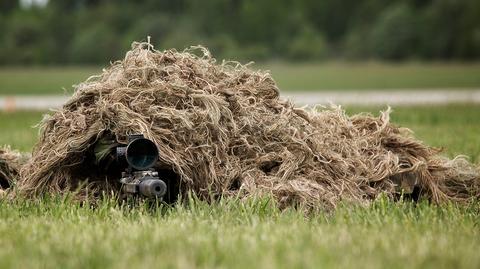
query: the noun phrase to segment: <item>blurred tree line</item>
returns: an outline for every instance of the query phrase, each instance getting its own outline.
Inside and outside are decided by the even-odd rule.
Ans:
[[[208,46],[217,58],[261,60],[265,59],[316,60],[328,58],[401,60],[405,59],[446,60],[475,60],[480,58],[480,1],[476,0],[298,0],[207,0],[49,0],[45,6],[21,6],[18,0],[0,0],[0,64],[95,64],[121,58],[133,40],[145,40],[147,35],[152,36],[152,42],[158,50],[173,47],[180,49],[197,44]]]

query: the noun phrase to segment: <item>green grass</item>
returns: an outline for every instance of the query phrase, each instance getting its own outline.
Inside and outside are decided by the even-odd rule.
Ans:
[[[408,202],[394,203],[381,198],[366,209],[350,205],[343,205],[333,214],[315,213],[306,217],[296,210],[278,211],[265,197],[243,201],[228,198],[209,206],[194,199],[186,199],[185,203],[171,208],[149,208],[145,205],[130,209],[106,198],[95,210],[58,198],[46,198],[37,202],[18,200],[10,202],[0,201],[0,268],[122,268],[133,267],[200,268],[447,268],[480,268],[480,203],[466,207],[451,205],[436,206],[425,203],[414,204]],[[394,123],[411,128],[419,138],[434,146],[445,146],[445,154],[452,156],[459,153],[468,154],[477,163],[480,159],[480,107],[472,105],[453,105],[437,107],[397,107],[391,117]],[[0,113],[0,141],[27,151],[34,142],[37,130],[30,127],[41,118],[42,113],[34,112]],[[348,108],[348,112],[377,111],[382,108],[361,108]]]
[[[480,64],[478,64],[416,63],[389,64],[385,63],[344,63],[340,62],[318,63],[279,63],[273,62],[256,65],[252,67],[270,70],[282,91],[303,90],[355,90],[378,89],[459,88],[480,88]],[[0,95],[13,94],[56,94],[71,93],[72,85],[83,81],[91,75],[97,74],[101,71],[101,67],[39,67],[13,68],[1,67],[0,72]]]
[[[42,118],[43,113],[37,112],[6,112],[0,111],[0,147],[5,144],[9,144],[12,148],[17,149],[23,151],[30,151],[36,140],[38,135],[38,128],[34,128]]]
[[[393,64],[371,63],[346,63],[308,64],[272,64],[266,67],[271,69],[274,78],[282,90],[345,90],[398,89],[415,89],[462,88],[478,88],[480,85],[480,64],[429,64],[413,63]]]
[[[169,208],[150,209],[146,206],[140,206],[132,210],[125,207],[115,205],[114,201],[105,200],[94,210],[58,199],[45,199],[37,203],[25,201],[0,202],[0,268],[144,268],[149,267],[182,268],[478,268],[480,264],[478,249],[480,245],[480,206],[459,207],[451,205],[438,207],[424,203],[416,205],[407,202],[394,204],[382,198],[368,208],[360,208],[353,206],[343,206],[333,214],[317,213],[306,217],[298,211],[290,210],[279,213],[267,198],[244,201],[225,199],[213,205],[208,205],[192,199],[182,205]]]
[[[77,84],[87,79],[89,76],[97,74],[101,72],[101,68],[97,67],[18,67],[10,68],[2,67],[0,70],[0,95],[19,94],[58,94],[71,93],[73,89],[72,85]]]

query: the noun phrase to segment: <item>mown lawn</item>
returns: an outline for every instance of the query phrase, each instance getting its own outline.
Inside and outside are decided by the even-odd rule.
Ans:
[[[292,63],[272,62],[270,63],[254,64],[252,68],[257,69],[270,70],[282,91],[351,90],[385,89],[416,89],[463,88],[480,88],[480,64],[476,63],[469,64],[441,63],[402,63],[398,64],[378,63],[347,63],[339,62],[317,63]],[[0,67],[0,95],[15,94],[55,94],[72,93],[72,84],[78,84],[91,76],[101,72],[101,67]]]
[[[25,111],[19,112],[8,112],[0,111],[0,146],[7,144],[13,148],[22,151],[30,151],[38,136],[38,129],[36,126],[42,118],[42,115],[48,112],[29,112]]]
[[[10,67],[0,67],[0,95],[19,94],[65,94],[63,93],[71,94],[73,90],[72,85],[77,84],[87,79],[89,76],[97,74],[101,72],[101,68],[95,67]]]
[[[266,68],[271,70],[273,76],[282,90],[287,91],[295,90],[300,91],[305,90],[309,91],[322,90],[368,90],[377,89],[381,90],[398,89],[418,89],[479,88],[480,84],[480,64],[461,64],[405,63],[395,64],[375,63],[338,63],[317,64],[313,63],[309,64],[304,64],[280,63],[267,65]]]
[[[342,204],[335,213],[318,212],[307,216],[296,210],[277,211],[267,197],[243,201],[226,199],[209,206],[192,198],[184,198],[184,203],[172,207],[150,208],[145,205],[133,208],[119,205],[107,198],[94,209],[58,198],[46,198],[36,202],[20,200],[0,202],[0,268],[127,268],[146,267],[191,268],[480,268],[480,205],[478,201],[468,206],[447,205],[436,206],[425,203],[415,204],[408,202],[393,203],[382,198],[366,208]],[[445,146],[445,154],[451,156],[461,153],[469,155],[477,163],[480,159],[480,107],[472,105],[453,105],[437,107],[405,107],[393,109],[392,122],[411,128],[419,138],[434,146]],[[24,112],[20,113],[0,113],[0,142],[25,151],[31,149],[38,131],[30,127],[41,118],[42,113]],[[349,114],[364,111],[377,111],[382,108],[356,108],[347,108]]]
[[[149,209],[145,206],[132,209],[115,205],[114,201],[104,200],[95,210],[58,199],[46,200],[36,203],[22,201],[0,202],[0,267],[5,268],[236,268],[478,268],[480,264],[478,249],[480,245],[480,213],[478,204],[465,207],[446,205],[440,207],[426,204],[394,203],[381,199],[368,208],[361,208],[350,205],[341,207],[333,214],[318,213],[305,217],[300,211],[290,210],[280,212],[265,199],[242,201],[227,199],[210,206],[193,199],[169,209]]]

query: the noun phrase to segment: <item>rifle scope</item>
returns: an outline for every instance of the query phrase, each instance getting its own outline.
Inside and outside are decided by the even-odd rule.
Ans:
[[[150,140],[143,137],[143,135],[131,135],[128,139],[128,145],[121,147],[117,147],[117,162],[126,164],[130,167],[134,169],[139,171],[146,170],[154,166],[157,161],[159,157],[158,150],[154,142]]]

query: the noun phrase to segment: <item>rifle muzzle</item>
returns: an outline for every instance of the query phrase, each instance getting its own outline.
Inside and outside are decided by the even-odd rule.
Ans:
[[[154,197],[162,197],[166,194],[167,190],[167,186],[164,181],[157,179],[148,179],[140,182],[138,186],[139,193],[144,196],[153,198]]]

